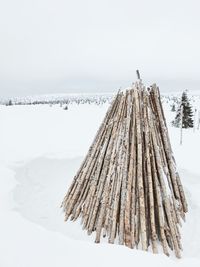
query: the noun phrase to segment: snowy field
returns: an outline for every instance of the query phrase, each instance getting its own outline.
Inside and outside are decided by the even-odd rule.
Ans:
[[[164,105],[165,113],[168,122],[170,135],[173,149],[186,194],[189,205],[189,212],[186,218],[186,222],[182,228],[182,241],[184,250],[180,261],[171,256],[169,258],[162,254],[156,255],[138,250],[131,250],[124,246],[110,245],[106,243],[94,244],[94,236],[89,237],[80,227],[79,223],[63,222],[63,216],[60,206],[62,200],[89,146],[108,107],[108,103],[100,105],[92,104],[70,104],[67,111],[58,105],[38,105],[0,106],[0,123],[1,127],[0,134],[0,267],[28,267],[99,266],[148,266],[189,266],[200,266],[200,165],[199,160],[200,138],[200,130],[193,131],[193,129],[183,131],[183,145],[179,146],[179,129],[170,127],[170,122],[176,114],[171,112],[170,102],[165,101]],[[192,103],[199,109],[199,95],[194,97]]]

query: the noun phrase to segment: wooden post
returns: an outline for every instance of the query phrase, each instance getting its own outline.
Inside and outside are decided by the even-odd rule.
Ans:
[[[180,125],[180,145],[182,145],[183,139],[183,105],[181,105],[180,118],[181,116]]]
[[[198,112],[198,117],[197,130],[199,130],[200,128],[200,109]]]
[[[195,132],[196,116],[197,110],[195,107],[194,116],[193,122],[194,120],[193,127],[193,132]]]
[[[141,80],[141,79],[140,75],[139,70],[136,70],[137,79],[140,80]]]

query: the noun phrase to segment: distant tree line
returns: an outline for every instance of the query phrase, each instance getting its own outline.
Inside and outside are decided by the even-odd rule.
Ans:
[[[0,100],[0,104],[9,106],[12,105],[31,105],[46,104],[53,105],[60,104],[61,106],[63,105],[76,104],[80,105],[81,104],[93,104],[100,105],[108,102],[109,103],[111,102],[112,98],[112,96],[111,95],[107,96],[103,96],[101,95],[99,96],[91,96],[85,97],[77,96],[61,99],[44,99],[40,100],[26,99],[14,99],[4,100]]]

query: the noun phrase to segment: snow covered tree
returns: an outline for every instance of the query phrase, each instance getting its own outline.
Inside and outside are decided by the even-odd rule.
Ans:
[[[181,102],[179,108],[178,108],[176,116],[173,122],[172,121],[172,125],[176,127],[180,127],[181,121],[181,106],[182,108],[182,128],[192,128],[193,126],[193,114],[192,107],[188,98],[187,93],[188,92],[184,91],[181,98]]]
[[[10,106],[13,105],[12,100],[9,100],[6,104],[6,106]]]
[[[171,111],[174,112],[176,111],[176,107],[174,103],[173,103],[171,107]]]

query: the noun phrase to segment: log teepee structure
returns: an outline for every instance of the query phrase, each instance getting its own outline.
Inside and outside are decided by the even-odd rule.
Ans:
[[[131,248],[138,247],[147,250],[151,246],[153,253],[157,253],[162,245],[164,254],[169,255],[168,249],[174,250],[176,256],[180,259],[181,241],[179,226],[187,211],[187,205],[183,189],[174,159],[160,97],[159,89],[155,84],[149,88],[145,88],[138,74],[139,80],[129,89],[124,92],[119,92],[113,101],[80,168],[77,173],[63,201],[62,205],[65,215],[65,219],[75,220],[80,217],[84,228],[90,235],[93,231],[97,232],[95,242],[100,242],[101,236],[108,237],[108,242],[113,244],[117,238],[119,243]]]

